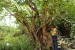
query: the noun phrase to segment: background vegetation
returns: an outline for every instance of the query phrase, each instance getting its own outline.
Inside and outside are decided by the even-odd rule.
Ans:
[[[39,45],[43,43],[41,42],[40,38],[43,32],[44,35],[45,35],[46,31],[45,33],[44,31],[48,29],[44,27],[47,23],[49,26],[51,22],[54,22],[54,24],[59,25],[60,22],[58,21],[64,19],[64,21],[67,21],[63,23],[67,24],[65,23],[67,22],[71,23],[71,34],[75,35],[75,0],[0,0],[0,21],[5,20],[3,19],[7,16],[9,16],[10,20],[12,18],[10,17],[15,17],[15,21],[16,20],[14,23],[19,26],[14,27],[12,26],[7,26],[7,24],[2,23],[5,25],[0,24],[1,25],[0,28],[0,50],[9,50],[7,49],[12,50],[37,50],[35,49],[39,50],[37,49],[40,48],[41,45]],[[42,27],[43,31],[41,31],[41,29]]]

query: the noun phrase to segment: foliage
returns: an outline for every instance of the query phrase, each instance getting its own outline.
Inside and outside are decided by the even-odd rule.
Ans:
[[[43,42],[40,40],[42,40],[42,36],[43,36],[48,37],[49,34],[49,31],[47,31],[47,29],[50,25],[47,27],[47,24],[49,24],[53,22],[55,22],[61,19],[63,19],[68,22],[72,24],[72,28],[71,26],[72,30],[71,34],[72,33],[75,33],[75,14],[74,16],[75,12],[75,9],[74,11],[75,7],[74,5],[75,5],[74,1],[75,2],[74,0],[9,0],[11,1],[7,0],[0,0],[0,9],[2,14],[4,10],[5,14],[4,12],[5,15],[6,13],[12,15],[10,16],[14,16],[18,22],[16,23],[22,24],[25,30],[25,32],[31,35],[32,35],[34,40],[41,43],[43,47]],[[45,36],[47,32],[48,34],[47,36]],[[10,37],[10,35],[9,35],[5,37]],[[1,17],[3,17],[2,15]],[[21,35],[20,33],[19,35]]]
[[[34,50],[34,42],[31,36],[23,34],[22,34],[21,30],[18,29],[20,28],[16,28],[5,26],[0,26],[0,50],[5,50],[3,49],[8,50]],[[23,33],[24,33],[24,32],[23,31]],[[19,34],[20,34],[20,35],[19,36]],[[15,36],[14,37],[14,35],[15,35]]]

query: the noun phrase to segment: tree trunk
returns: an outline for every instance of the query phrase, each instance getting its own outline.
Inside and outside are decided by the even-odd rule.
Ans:
[[[41,46],[41,50],[45,50],[46,49],[50,50],[50,47],[52,47],[52,36],[51,36],[49,31],[46,31],[44,35],[41,27],[37,34],[37,36],[40,42]],[[46,30],[47,30],[47,29],[46,28]]]

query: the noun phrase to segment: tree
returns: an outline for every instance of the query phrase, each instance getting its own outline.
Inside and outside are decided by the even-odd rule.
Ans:
[[[1,4],[0,2],[1,7],[0,8],[1,12],[4,11],[9,12],[7,13],[15,17],[17,21],[21,23],[24,27],[27,33],[28,33],[32,35],[34,40],[39,42],[40,43],[42,47],[40,48],[43,50],[44,48],[43,46],[45,45],[45,49],[47,47],[49,48],[50,46],[46,46],[51,43],[48,43],[52,41],[50,40],[48,40],[48,38],[52,38],[50,36],[50,28],[47,27],[50,27],[50,24],[58,20],[58,19],[63,17],[64,18],[68,18],[68,16],[72,16],[70,15],[74,16],[74,13],[72,12],[75,12],[75,11],[73,11],[75,9],[74,4],[74,0],[73,1],[69,0],[60,0],[62,1],[56,0],[50,0],[52,1],[48,0],[9,0],[11,1],[7,0],[0,0]],[[74,5],[72,7],[68,6],[70,5]],[[74,17],[73,19],[72,19],[70,20],[75,21],[73,20],[74,18],[75,19]],[[47,40],[47,43],[46,41]]]

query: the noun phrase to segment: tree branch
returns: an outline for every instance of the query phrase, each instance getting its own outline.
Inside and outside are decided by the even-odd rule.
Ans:
[[[35,3],[32,2],[32,0],[28,0],[28,4],[31,9],[35,12],[35,18],[36,16],[39,17],[39,13],[37,8],[35,4]]]
[[[10,14],[11,15],[15,17],[25,28],[27,31],[27,32],[31,32],[30,31],[28,24],[25,20],[20,14],[16,13],[17,14],[13,14],[6,8],[5,8]]]
[[[49,21],[42,26],[41,24],[41,27],[37,29],[37,33],[39,30],[39,29],[43,27],[49,23],[50,23],[54,22],[52,21],[52,17],[54,13],[54,5],[56,1],[57,0],[53,0],[53,5],[52,6],[50,15],[48,19],[48,20]]]

